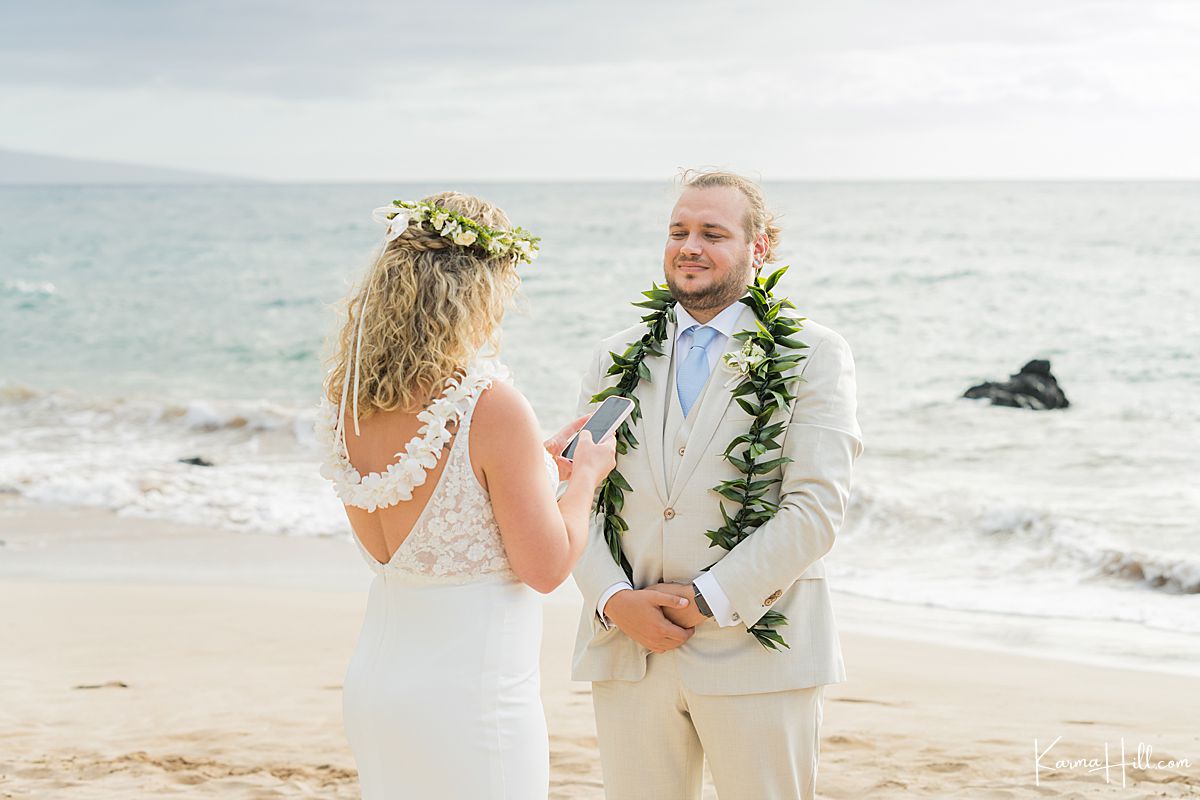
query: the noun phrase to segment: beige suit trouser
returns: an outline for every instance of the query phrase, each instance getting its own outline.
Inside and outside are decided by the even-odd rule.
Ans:
[[[719,800],[810,800],[815,796],[823,691],[821,686],[780,692],[740,695],[700,695],[689,691],[679,678],[675,651],[649,655],[646,676],[640,681],[594,681],[593,698],[606,796],[607,800],[700,800],[703,764],[706,754]]]

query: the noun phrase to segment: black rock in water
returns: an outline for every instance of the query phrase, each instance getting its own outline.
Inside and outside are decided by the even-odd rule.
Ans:
[[[196,457],[192,457],[177,459],[181,463],[197,466],[208,467],[214,466],[214,463],[207,460],[202,457],[197,456]]]
[[[969,388],[962,397],[971,399],[989,398],[992,405],[1040,410],[1056,409],[1069,407],[1069,402],[1050,371],[1050,362],[1046,360],[1032,360],[1023,366],[1018,373],[1010,375],[1009,380],[1002,382],[987,382]]]

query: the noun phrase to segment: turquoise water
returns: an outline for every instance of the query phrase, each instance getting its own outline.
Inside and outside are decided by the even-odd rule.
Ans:
[[[780,287],[806,315],[844,334],[855,353],[866,452],[857,469],[854,509],[830,562],[840,587],[879,597],[968,608],[1135,619],[1162,627],[1200,630],[1200,402],[1200,361],[1195,348],[1200,316],[1200,183],[794,183],[765,187],[785,226],[781,262],[793,265]],[[395,197],[418,197],[446,186],[318,186],[2,188],[0,197],[0,486],[34,500],[107,506],[124,513],[194,518],[234,528],[321,535],[344,534],[344,518],[316,475],[307,426],[323,372],[319,359],[336,326],[335,305],[382,237],[369,211]],[[502,204],[515,222],[543,236],[543,249],[505,326],[505,357],[548,430],[569,420],[581,370],[596,339],[637,319],[628,302],[661,275],[661,253],[673,191],[664,184],[455,184]],[[992,408],[956,398],[973,382],[1002,378],[1033,357],[1049,358],[1073,408],[1047,414]],[[218,463],[208,471],[177,465],[174,459],[200,453]]]

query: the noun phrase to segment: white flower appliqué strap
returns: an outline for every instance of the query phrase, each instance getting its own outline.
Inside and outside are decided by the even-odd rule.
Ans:
[[[315,428],[317,438],[325,452],[321,475],[333,482],[336,493],[343,503],[371,511],[412,499],[413,490],[425,483],[427,471],[436,465],[451,434],[448,428],[457,424],[470,409],[480,393],[495,380],[510,380],[508,369],[494,360],[478,360],[470,365],[462,377],[448,379],[444,392],[416,417],[423,425],[416,436],[406,444],[404,451],[395,454],[398,460],[387,467],[385,471],[361,475],[350,462],[344,436],[344,398],[341,410],[334,408],[327,398],[322,398]]]

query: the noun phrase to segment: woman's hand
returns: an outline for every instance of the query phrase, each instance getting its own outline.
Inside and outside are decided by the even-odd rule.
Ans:
[[[558,467],[560,481],[565,481],[571,478],[573,463],[560,455],[569,443],[571,438],[585,425],[591,415],[584,415],[570,423],[549,439],[544,442],[544,447],[554,459]]]
[[[574,453],[572,473],[576,478],[587,481],[596,488],[615,467],[616,461],[616,433],[610,433],[601,443],[593,443],[590,431],[584,430],[580,432]]]

